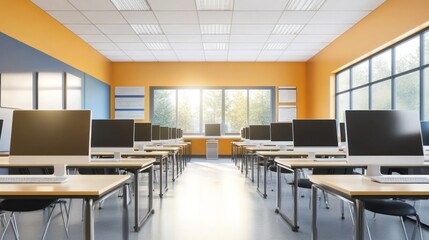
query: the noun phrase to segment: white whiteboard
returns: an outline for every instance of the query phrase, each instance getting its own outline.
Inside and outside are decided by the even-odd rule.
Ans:
[[[278,102],[281,103],[296,103],[296,88],[294,87],[279,87],[278,92],[279,99]]]

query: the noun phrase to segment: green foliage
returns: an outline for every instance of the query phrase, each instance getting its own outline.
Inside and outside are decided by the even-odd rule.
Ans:
[[[176,118],[175,105],[172,99],[175,100],[175,97],[171,95],[175,95],[175,90],[157,90],[155,91],[154,92],[154,113],[152,121],[153,123],[158,125],[172,127],[176,126]]]

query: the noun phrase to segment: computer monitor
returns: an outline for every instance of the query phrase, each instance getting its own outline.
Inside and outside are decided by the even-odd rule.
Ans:
[[[90,110],[14,110],[13,116],[11,136],[10,157],[10,163],[15,164],[23,164],[33,162],[44,164],[47,166],[54,166],[54,175],[63,176],[66,174],[66,165],[69,163],[76,163],[89,162],[90,150],[91,114]]]
[[[178,138],[177,133],[177,128],[172,128],[172,134],[171,138],[175,140]]]
[[[178,130],[179,130],[179,134],[178,132],[179,136],[179,139],[182,139],[183,137],[183,131],[180,127]]]
[[[120,159],[120,153],[125,152],[134,152],[134,120],[122,119],[117,119],[113,120],[92,120],[92,127],[91,152],[114,152],[114,159]]]
[[[160,140],[163,141],[167,141],[169,138],[169,128],[167,127],[160,127]]]
[[[346,137],[345,124],[344,122],[340,122],[339,126],[340,130],[340,142],[345,143],[346,141]]]
[[[270,126],[270,138],[272,142],[279,146],[280,146],[281,150],[286,150],[286,146],[293,146],[293,135],[292,122],[279,122],[277,123],[271,123]]]
[[[250,125],[249,128],[249,140],[252,142],[260,144],[267,143],[270,141],[270,125]]]
[[[144,146],[150,144],[152,140],[152,124],[150,123],[135,123],[134,131],[135,129],[134,138],[134,146],[138,148],[141,152],[142,151],[144,150]]]
[[[158,125],[152,125],[152,140],[155,141],[159,141],[160,139],[160,126]]]
[[[422,141],[419,114],[417,111],[408,111],[386,110],[368,111],[348,110],[345,112],[346,122],[348,162],[356,164],[368,165],[367,172],[368,176],[380,175],[380,166],[384,165],[393,166],[408,166],[424,163]]]
[[[220,137],[221,135],[221,124],[205,124],[205,136],[208,137]]]
[[[336,152],[339,150],[336,120],[330,119],[293,119],[293,135],[294,151],[307,152],[309,158],[315,158],[315,154],[319,152]]]
[[[245,139],[248,140],[249,140],[250,132],[248,131],[250,131],[249,127],[245,127]]]
[[[429,121],[422,121],[421,124],[421,128],[423,144],[423,147],[425,151],[429,151]]]

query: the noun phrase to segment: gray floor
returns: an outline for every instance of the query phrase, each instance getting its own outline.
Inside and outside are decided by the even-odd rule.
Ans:
[[[308,191],[302,191],[304,197],[300,199],[299,205],[300,215],[300,232],[292,232],[284,220],[274,213],[275,207],[275,192],[270,190],[275,183],[269,186],[268,199],[263,199],[256,191],[256,185],[242,175],[229,159],[208,161],[203,159],[193,159],[181,176],[173,183],[169,182],[169,190],[162,200],[155,193],[154,205],[155,213],[138,233],[130,232],[130,239],[161,240],[219,240],[255,240],[268,239],[272,240],[289,239],[294,240],[311,239],[310,233],[311,213],[309,208]],[[347,206],[344,220],[340,219],[340,201],[330,196],[330,209],[325,209],[324,203],[319,206],[319,239],[352,239],[352,224]],[[96,239],[120,239],[120,220],[121,214],[120,201],[114,196],[106,200],[102,210],[96,210]],[[374,221],[371,214],[367,214],[372,234],[374,239],[405,239],[398,218],[383,216],[377,216]],[[40,212],[18,214],[19,227],[22,240],[29,239],[39,239],[42,233],[42,219],[46,219],[46,213]],[[71,239],[82,239],[81,201],[74,201],[70,229]],[[46,239],[66,239],[61,218],[57,216],[53,221]],[[147,189],[141,188],[141,200],[146,202]],[[411,221],[406,221],[408,231],[411,235],[413,226]],[[289,186],[284,186],[285,201],[290,193]],[[426,208],[421,207],[420,214],[425,216]],[[8,239],[14,239],[9,229]],[[429,233],[424,229],[424,235],[428,238]],[[130,212],[130,219],[134,215]]]

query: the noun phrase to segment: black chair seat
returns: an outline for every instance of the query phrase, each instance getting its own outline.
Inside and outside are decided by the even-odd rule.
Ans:
[[[6,199],[1,202],[0,203],[0,210],[4,211],[15,212],[27,212],[32,211],[41,210],[47,207],[57,201],[59,199]]]
[[[312,185],[312,183],[309,179],[305,178],[301,178],[303,179],[298,179],[298,187],[302,188],[311,189]]]
[[[405,202],[404,202],[397,200],[387,200],[378,199],[374,200],[364,200],[365,208],[366,209],[372,212],[382,214],[394,216],[416,216],[417,213],[415,208],[411,205]]]

